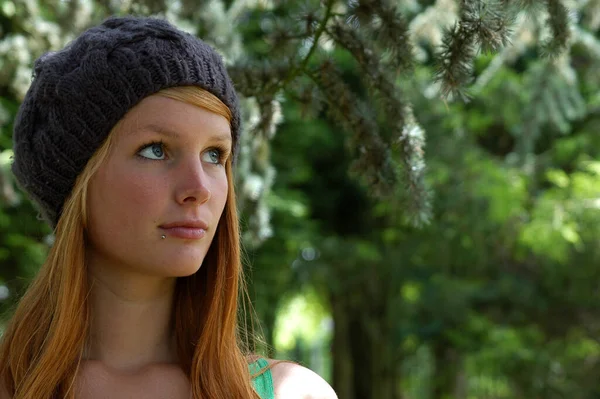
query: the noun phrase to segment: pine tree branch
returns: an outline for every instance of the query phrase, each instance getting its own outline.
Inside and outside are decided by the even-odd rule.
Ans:
[[[367,107],[350,90],[339,75],[332,62],[326,61],[314,72],[308,75],[319,89],[327,104],[331,117],[353,136],[350,142],[357,146],[353,148],[358,156],[351,168],[352,173],[363,177],[376,196],[382,196],[391,194],[397,182],[398,177],[391,157],[390,148],[381,139],[378,127],[371,112],[367,111]]]
[[[444,97],[461,97],[465,102],[468,98],[464,87],[472,82],[472,66],[474,58],[479,50],[487,53],[496,52],[507,44],[511,26],[514,22],[514,18],[506,9],[506,4],[494,0],[485,2],[481,0],[462,0],[459,20],[452,29],[448,30],[444,35],[441,51],[438,58],[435,79],[441,83],[441,92]]]
[[[454,98],[458,97],[465,101],[469,100],[465,87],[472,82],[472,64],[475,53],[474,39],[465,28],[456,23],[451,29],[446,31],[442,40],[442,45],[436,62],[437,66],[433,79],[441,84],[440,90],[443,98]]]
[[[321,37],[326,30],[326,27],[331,17],[332,10],[335,0],[327,0],[325,12],[323,18],[320,23],[312,39],[312,43],[311,47],[307,53],[303,58],[301,62],[294,67],[288,77],[278,85],[278,89],[281,89],[294,79],[300,74],[306,71],[308,63],[319,45],[319,41]]]
[[[584,46],[587,51],[591,55],[598,61],[600,61],[600,40],[595,36],[591,33],[579,27],[575,27],[574,32],[574,40]]]
[[[390,6],[385,1],[363,0],[356,4],[373,13],[380,22],[369,25],[369,29],[382,28],[373,36],[376,40],[369,40],[357,29],[353,29],[334,16],[333,8],[334,0],[328,0],[322,17],[317,19],[312,11],[308,11],[303,18],[307,21],[306,32],[313,31],[311,46],[301,60],[287,70],[285,75],[274,71],[264,60],[262,69],[251,65],[233,72],[232,76],[243,94],[270,99],[277,91],[286,90],[300,76],[308,76],[317,87],[333,120],[337,122],[351,135],[347,143],[357,156],[350,170],[355,175],[361,176],[376,196],[391,196],[401,193],[406,200],[409,216],[420,224],[429,217],[428,193],[424,186],[424,163],[423,159],[424,133],[412,117],[410,124],[405,125],[405,115],[410,108],[394,80],[400,66],[411,67],[412,49],[409,40],[401,40],[408,36],[406,25],[394,7]],[[327,33],[336,43],[347,50],[357,61],[364,73],[364,79],[371,98],[379,101],[387,126],[384,138],[376,120],[377,116],[376,108],[357,99],[357,95],[347,87],[335,69],[333,61],[327,61],[314,71],[308,70],[308,66],[320,44],[318,40]],[[384,55],[378,48],[386,48],[392,56],[391,62],[384,62]],[[398,162],[394,161],[392,153],[394,147],[398,148]],[[278,38],[284,41],[290,37],[286,31]],[[404,175],[403,185],[398,184],[400,173]],[[312,103],[313,95],[308,100]]]
[[[424,184],[425,163],[423,158],[425,138],[422,128],[416,123],[410,107],[405,105],[391,115],[403,121],[390,124],[390,129],[399,132],[392,147],[397,146],[400,152],[399,165],[394,159],[390,146],[383,141],[377,124],[373,119],[373,111],[362,102],[358,100],[334,69],[332,63],[326,62],[310,76],[326,100],[331,117],[352,135],[349,144],[358,157],[350,168],[352,173],[363,178],[377,197],[403,198],[403,212],[412,225],[419,226],[427,223],[431,217],[430,193]],[[405,177],[399,182],[399,172]]]
[[[407,208],[403,212],[406,217],[413,226],[418,227],[425,225],[431,220],[432,211],[431,204],[431,193],[425,184],[425,169],[426,167],[424,159],[425,135],[423,130],[416,120],[413,113],[412,108],[407,106],[403,111],[405,123],[403,125],[401,134],[397,142],[399,148],[401,152],[403,180],[406,185],[407,198],[404,202]]]
[[[545,43],[542,48],[544,56],[552,57],[556,57],[561,54],[564,50],[568,48],[568,42],[570,38],[570,31],[569,10],[564,6],[560,0],[546,0],[549,17],[547,23],[552,33],[552,38]]]
[[[520,56],[525,52],[527,48],[526,44],[520,42],[516,42],[509,46],[505,47],[494,57],[486,68],[479,75],[471,88],[471,94],[475,96],[479,95],[484,88],[492,79],[495,75],[504,65]],[[525,19],[520,17],[518,24],[515,28],[515,33],[517,37],[527,27],[524,23]]]
[[[279,60],[279,62],[274,62],[267,60],[255,60],[237,64],[228,68],[229,75],[236,84],[236,90],[248,98],[251,97],[266,96],[273,97],[276,91],[274,88],[278,86],[290,73],[290,63],[285,60]]]
[[[238,89],[244,96],[248,97],[261,96],[272,97],[278,92],[284,89],[299,76],[305,73],[307,66],[319,45],[320,38],[326,31],[326,26],[332,17],[332,11],[335,0],[327,0],[326,8],[323,18],[319,21],[319,25],[311,36],[306,36],[312,29],[312,22],[307,22],[306,32],[294,34],[287,32],[279,32],[273,36],[278,43],[298,39],[312,37],[312,44],[306,55],[298,62],[293,61],[292,57],[280,60],[276,65],[268,60],[254,61],[246,63],[246,65],[237,65],[231,68],[229,72],[236,83]],[[312,21],[315,17],[311,12],[304,16]]]
[[[387,72],[385,67],[380,61],[382,56],[376,53],[357,30],[350,29],[338,21],[327,31],[336,41],[339,44],[351,53],[358,63],[365,75],[367,82],[367,87],[374,98],[379,98],[384,105],[384,110],[388,120],[393,120],[397,121],[395,125],[400,127],[404,124],[402,112],[407,103],[401,98],[401,92]]]
[[[529,0],[510,1],[506,0],[461,0],[461,9],[459,19],[452,28],[445,32],[436,62],[435,81],[439,83],[442,96],[446,98],[453,98],[458,97],[465,101],[469,99],[466,88],[473,81],[472,72],[474,59],[479,50],[486,52],[496,52],[507,45],[518,7],[523,7],[532,10],[539,6],[541,2]],[[553,37],[542,47],[547,56],[556,56],[567,48],[570,35],[569,17],[567,8],[562,4],[561,0],[545,0],[549,15],[548,24]]]
[[[527,101],[527,107],[523,111],[523,123],[519,126],[518,147],[520,156],[524,160],[527,155],[532,153],[537,140],[546,130],[553,129],[559,132],[565,132],[571,130],[570,122],[582,117],[587,112],[585,103],[579,92],[577,81],[572,72],[568,59],[559,59],[560,63],[554,60],[545,59],[536,63],[525,75],[525,86],[530,96]]]
[[[367,12],[372,13],[372,21],[366,29],[373,31],[374,40],[373,44],[389,53],[393,69],[412,70],[413,66],[413,55],[409,31],[409,25],[397,9],[397,6],[392,4],[386,0],[360,0],[359,4],[362,10],[358,12]],[[348,19],[352,19],[351,13]]]

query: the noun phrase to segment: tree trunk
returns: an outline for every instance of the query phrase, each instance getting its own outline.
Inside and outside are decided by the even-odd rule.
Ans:
[[[449,399],[454,398],[457,368],[457,359],[458,357],[456,351],[452,348],[443,339],[434,343],[432,349],[433,349],[434,365],[433,386],[432,399]]]
[[[468,395],[468,381],[467,374],[465,368],[465,360],[463,356],[458,355],[456,371],[455,377],[454,392],[454,399],[466,399]]]
[[[272,310],[266,312],[263,316],[263,323],[265,336],[265,340],[267,345],[266,352],[267,357],[272,358],[275,356],[274,349],[275,342],[274,341],[274,333],[276,317],[276,311]],[[275,305],[272,309],[276,309]]]
[[[354,365],[350,352],[350,330],[348,317],[349,315],[342,297],[331,297],[332,310],[334,323],[334,332],[332,345],[333,359],[333,386],[339,398],[350,399],[360,399],[354,395],[353,389],[354,371],[353,367]]]
[[[395,395],[396,372],[397,369],[394,361],[396,354],[392,342],[392,338],[386,328],[386,323],[384,319],[379,319],[376,325],[375,334],[371,336],[371,347],[372,349],[370,358],[372,374],[371,391],[370,398],[393,399]]]
[[[350,316],[351,355],[355,371],[353,385],[356,399],[363,399],[371,398],[371,388],[377,383],[373,378],[374,365],[373,364],[374,359],[372,357],[373,353],[372,349],[373,345],[363,323],[363,314],[362,309],[352,309]]]
[[[351,304],[342,297],[332,298],[332,305],[335,328],[333,340],[333,362],[334,388],[340,398],[357,399],[394,399],[399,397],[396,392],[399,383],[397,379],[399,368],[395,361],[396,354],[390,335],[387,331],[385,314],[375,314],[382,317],[375,318],[369,302]]]
[[[394,374],[393,385],[394,394],[393,395],[393,399],[405,399],[405,396],[403,391],[402,388],[401,382],[403,377],[402,362],[400,361],[395,361],[396,365],[395,363],[396,370]]]

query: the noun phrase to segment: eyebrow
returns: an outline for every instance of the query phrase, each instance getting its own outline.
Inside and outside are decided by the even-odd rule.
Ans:
[[[175,138],[181,137],[180,133],[167,127],[159,125],[153,124],[144,125],[140,130],[149,130],[167,136]],[[215,141],[224,142],[232,142],[231,134],[228,132],[216,132],[209,138]]]

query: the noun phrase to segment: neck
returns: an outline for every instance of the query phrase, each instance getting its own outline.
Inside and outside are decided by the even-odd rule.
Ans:
[[[89,298],[91,316],[89,338],[84,360],[98,361],[108,368],[119,371],[136,371],[156,363],[177,363],[171,320],[175,282],[175,278],[165,278],[128,274],[121,271],[117,273],[110,273],[110,268],[103,266],[101,269],[102,273],[98,273],[99,267],[91,262],[89,269],[90,273],[91,293]]]

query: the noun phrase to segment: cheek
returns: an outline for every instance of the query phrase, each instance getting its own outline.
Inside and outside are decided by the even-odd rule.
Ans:
[[[162,190],[162,183],[158,180],[147,175],[133,172],[123,173],[115,173],[114,168],[107,168],[98,172],[97,177],[90,186],[90,218],[91,226],[97,226],[107,230],[106,233],[113,234],[133,229],[137,226],[151,223],[157,213],[156,209],[160,206],[160,194]]]
[[[229,187],[228,188],[228,183],[227,178],[228,177],[224,176],[217,180],[213,185],[213,191],[211,196],[214,200],[214,205],[217,210],[218,208],[219,214],[223,211],[227,200]]]

